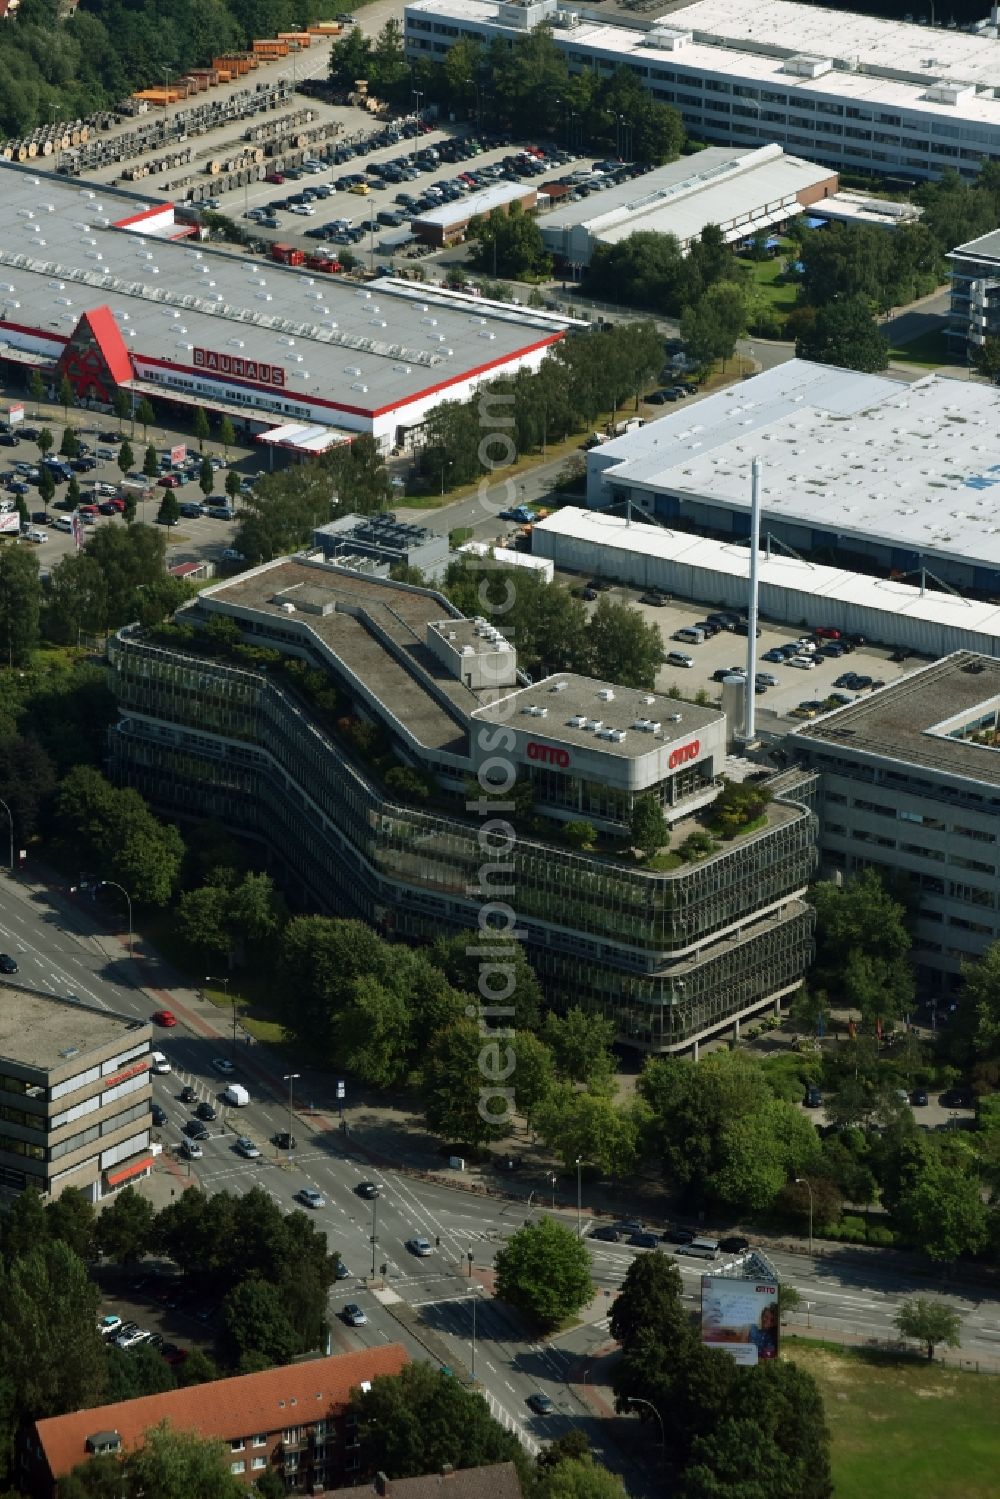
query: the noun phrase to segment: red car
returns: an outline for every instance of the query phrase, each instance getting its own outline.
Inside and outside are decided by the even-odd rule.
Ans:
[[[817,638],[832,640],[839,640],[841,637],[841,633],[838,629],[831,627],[819,627],[815,629],[814,633]]]
[[[273,172],[266,175],[264,180],[269,183],[279,184],[283,184],[286,180],[285,176],[281,173],[277,172]]]
[[[169,489],[180,487],[182,482],[181,478],[175,474],[166,474],[157,481],[158,487]]]
[[[172,1011],[165,1009],[161,1009],[152,1015],[153,1022],[165,1028],[170,1028],[175,1027],[177,1023],[176,1018]]]

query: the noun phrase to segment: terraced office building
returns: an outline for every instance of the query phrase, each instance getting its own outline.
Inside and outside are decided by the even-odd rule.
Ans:
[[[310,557],[273,562],[205,591],[177,616],[185,638],[125,629],[111,645],[112,679],[121,706],[111,752],[117,777],[178,818],[211,816],[262,841],[282,867],[286,888],[314,909],[360,916],[388,934],[417,939],[476,925],[490,899],[509,903],[551,1000],[584,1004],[613,1018],[621,1043],[652,1052],[680,1051],[795,989],[812,953],[812,915],[802,898],[816,861],[815,777],[791,773],[773,783],[774,798],[756,825],[700,860],[663,870],[639,866],[622,841],[636,797],[653,793],[672,827],[675,846],[717,797],[726,753],[725,719],[720,711],[563,672],[530,685],[509,643],[486,621],[465,619],[437,592],[354,574]],[[595,826],[604,853],[569,848],[563,826],[581,819]],[[219,619],[235,622],[243,642],[276,654],[248,663],[226,645]],[[482,785],[498,787],[499,807],[482,796]]]

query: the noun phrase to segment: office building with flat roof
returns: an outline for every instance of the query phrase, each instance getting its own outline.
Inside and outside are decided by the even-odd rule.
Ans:
[[[948,336],[954,350],[970,355],[983,345],[987,338],[1000,338],[1000,227],[949,252],[948,258],[951,263],[951,291]]]
[[[0,1194],[14,1195],[29,1187],[54,1198],[68,1185],[78,1189],[94,1202],[150,1171],[153,1158],[151,1147],[151,1024],[80,1002],[30,991],[4,982],[0,995]]]
[[[913,951],[923,987],[946,991],[957,984],[963,963],[975,958],[1000,937],[1000,660],[968,652],[957,652],[790,733],[785,747],[820,776],[822,873],[850,875],[870,866],[906,875],[921,897]]]
[[[838,177],[828,169],[784,154],[780,147],[771,145],[749,150],[711,146],[694,157],[686,157],[579,202],[563,202],[539,218],[538,225],[545,246],[561,266],[576,270],[588,266],[597,246],[611,247],[637,233],[673,234],[685,251],[709,223],[717,227],[731,244],[780,226],[837,191]]]
[[[594,509],[631,502],[634,515],[645,514],[674,528],[745,543],[750,527],[750,463],[755,456],[762,461],[762,532],[813,560],[863,568],[918,584],[924,568],[956,589],[995,596],[1000,590],[1000,534],[995,515],[1000,488],[1000,389],[929,374],[911,383],[795,358],[687,407],[679,405],[665,416],[592,449],[587,456],[587,504]]]
[[[176,816],[215,817],[265,843],[312,907],[362,917],[386,934],[427,941],[444,930],[476,928],[484,902],[482,866],[508,868],[519,930],[553,1003],[581,1003],[612,1018],[621,1044],[653,1052],[679,1051],[794,991],[812,953],[812,915],[803,898],[816,860],[811,775],[775,780],[764,818],[700,859],[668,858],[643,866],[629,849],[629,821],[638,796],[653,795],[670,826],[675,849],[709,817],[726,765],[726,721],[720,710],[561,671],[532,684],[518,668],[514,647],[488,620],[462,618],[442,595],[301,557],[279,560],[204,591],[177,618],[193,627],[190,645],[127,628],[112,643],[112,679],[121,711],[111,742],[115,775]],[[206,624],[221,615],[238,623],[245,641],[281,652],[281,666],[256,671],[198,645]],[[485,845],[478,786],[518,789],[509,852],[494,855]],[[303,663],[325,675],[333,692],[309,699]],[[577,822],[591,823],[597,846],[581,850],[564,829]],[[412,795],[391,770],[408,768]]]
[[[608,77],[626,67],[655,101],[676,107],[693,138],[723,145],[756,146],[774,142],[802,157],[840,169],[918,180],[937,177],[949,167],[972,178],[983,161],[1000,159],[1000,44],[996,22],[974,33],[925,27],[853,13],[846,25],[843,12],[784,0],[696,0],[649,23],[610,24],[550,0],[413,0],[403,10],[406,58],[440,61],[458,40],[512,42],[540,25],[548,25],[572,72]]]

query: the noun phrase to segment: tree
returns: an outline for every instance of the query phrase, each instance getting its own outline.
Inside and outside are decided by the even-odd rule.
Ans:
[[[842,886],[823,881],[813,887],[809,897],[817,913],[817,952],[812,979],[837,1002],[857,1004],[867,1026],[873,1027],[879,1017],[886,1021],[905,1013],[912,1001],[915,986],[910,956],[911,941],[905,907],[886,887],[878,872],[870,868]]]
[[[174,489],[169,488],[164,491],[158,510],[157,519],[160,524],[171,526],[176,523],[180,515],[180,504]]]
[[[533,1491],[538,1499],[625,1499],[626,1490],[621,1479],[588,1456],[577,1458],[566,1458],[554,1464],[547,1464],[537,1478]]]
[[[161,1355],[158,1349],[147,1343],[128,1350],[123,1350],[111,1345],[107,1347],[108,1388],[106,1394],[107,1403],[111,1403],[163,1392],[178,1387],[174,1371]]]
[[[64,778],[56,802],[54,822],[58,834],[70,845],[75,864],[88,868],[96,874],[117,880],[131,895],[134,901],[160,906],[168,901],[178,880],[184,845],[175,826],[159,822],[152,814],[137,791],[112,787],[96,769],[78,765]]]
[[[686,307],[681,315],[680,329],[690,358],[700,365],[707,366],[718,360],[725,361],[733,355],[737,339],[746,331],[748,312],[747,294],[741,286],[732,281],[720,281],[706,289],[693,305]]]
[[[901,1230],[914,1246],[921,1249],[933,1260],[951,1263],[963,1254],[976,1252],[985,1244],[987,1236],[987,1212],[976,1175],[955,1170],[940,1157],[932,1157],[919,1166],[904,1171],[894,1217]]]
[[[145,450],[143,465],[143,472],[144,476],[150,479],[155,479],[159,473],[159,458],[155,445],[149,444]]]
[[[143,442],[146,443],[147,439],[148,427],[156,422],[155,411],[150,401],[144,397],[139,403],[135,410],[135,417],[143,428]]]
[[[42,465],[37,483],[38,492],[43,503],[43,507],[47,509],[55,496],[55,482],[52,474],[48,466]]]
[[[550,1150],[562,1160],[567,1170],[573,1170],[576,1161],[581,1160],[613,1177],[629,1176],[634,1170],[639,1158],[640,1137],[646,1111],[641,1102],[618,1105],[605,1093],[584,1092],[564,1082],[552,1087],[534,1112],[533,1124]]]
[[[236,1367],[248,1355],[259,1354],[271,1364],[286,1364],[302,1349],[294,1328],[286,1313],[280,1289],[255,1275],[235,1287],[225,1296],[220,1313],[220,1345],[227,1362]]]
[[[68,483],[66,497],[69,507],[75,510],[80,504],[82,500],[82,491],[76,474],[74,473],[71,477]]]
[[[12,1261],[0,1280],[0,1313],[5,1331],[4,1364],[16,1390],[20,1410],[26,1419],[36,1419],[100,1404],[106,1381],[104,1347],[96,1326],[99,1293],[82,1264],[65,1243],[45,1241]]]
[[[43,427],[38,434],[37,445],[43,457],[48,455],[54,444],[54,438],[50,429]]]
[[[614,1061],[611,1051],[615,1033],[614,1021],[573,1006],[562,1017],[551,1011],[546,1015],[541,1034],[543,1041],[550,1047],[558,1075],[569,1082],[584,1083],[593,1091],[607,1087],[614,1072]]]
[[[239,473],[235,469],[231,469],[226,473],[225,484],[225,492],[234,508],[242,493],[242,485]]]
[[[207,500],[212,492],[214,485],[214,471],[210,458],[206,455],[202,460],[199,472],[199,487]]]
[[[116,387],[112,396],[112,410],[117,420],[122,423],[130,416],[131,404],[129,393],[120,387]]]
[[[79,450],[79,442],[75,430],[70,426],[65,426],[59,448],[60,455],[68,459],[76,458]]]
[[[674,1350],[690,1347],[696,1339],[689,1314],[683,1303],[683,1285],[677,1264],[664,1253],[658,1251],[634,1259],[628,1267],[618,1295],[612,1305],[610,1324],[611,1335],[626,1351],[637,1346],[648,1332],[652,1332],[662,1344]]]
[[[195,411],[193,421],[193,434],[198,443],[199,451],[203,451],[205,441],[210,435],[210,425],[208,416],[204,408],[199,406]]]
[[[319,458],[297,466],[293,469],[265,475],[246,498],[233,545],[253,564],[294,552],[310,539],[314,528],[330,520],[334,512],[334,481],[329,464]]]
[[[1000,337],[987,336],[981,345],[971,346],[969,354],[970,363],[977,372],[995,383],[1000,382]]]
[[[76,404],[76,398],[74,390],[68,376],[64,373],[60,379],[58,389],[58,400],[64,411],[64,420],[68,414],[68,409]]]
[[[643,231],[611,244],[596,244],[583,284],[588,295],[623,302],[662,314],[678,315],[688,299],[690,273],[678,239],[674,235]]]
[[[590,674],[600,679],[622,686],[652,690],[655,684],[656,673],[666,659],[661,632],[656,624],[645,620],[638,610],[629,605],[612,600],[607,594],[602,594],[590,620],[589,637]]]
[[[561,1222],[546,1217],[537,1223],[528,1223],[512,1235],[496,1256],[496,1296],[518,1308],[542,1328],[554,1328],[589,1302],[593,1294],[590,1257],[586,1244]]]
[[[143,1258],[152,1246],[154,1238],[154,1211],[150,1202],[130,1186],[126,1186],[117,1195],[111,1204],[104,1208],[97,1221],[95,1233],[98,1246],[103,1254],[120,1264],[128,1264]]]
[[[117,465],[123,477],[129,473],[135,464],[135,456],[132,448],[129,442],[125,439],[119,446],[117,458]]]
[[[490,1040],[474,1021],[462,1018],[455,1021],[432,1037],[423,1060],[421,1075],[421,1098],[429,1125],[447,1140],[458,1145],[477,1146],[488,1140],[502,1137],[510,1129],[513,1088],[507,1084],[507,1057],[503,1043]]]
[[[130,490],[125,493],[124,504],[123,517],[126,527],[131,528],[135,522],[137,510],[137,499],[134,490]]]
[[[0,552],[0,648],[9,666],[24,667],[30,663],[32,653],[38,645],[41,596],[38,562],[34,555],[25,550],[8,548]]]
[[[952,1349],[960,1346],[961,1316],[953,1307],[919,1296],[916,1300],[904,1302],[894,1317],[894,1324],[902,1336],[915,1339],[925,1345],[928,1362],[933,1359],[935,1347],[940,1343]]]
[[[357,1415],[363,1470],[380,1468],[397,1478],[418,1477],[427,1473],[514,1461],[526,1476],[523,1453],[516,1438],[493,1419],[481,1394],[466,1388],[449,1373],[426,1362],[412,1362],[397,1375],[376,1377],[367,1388],[353,1393],[352,1412]]]
[[[889,362],[889,341],[879,328],[867,303],[860,297],[853,297],[840,302],[833,302],[818,309],[811,327],[804,329],[796,341],[796,357],[867,372],[877,372],[885,369]]]
[[[28,385],[28,389],[30,396],[36,407],[41,402],[45,395],[45,385],[41,373],[37,367],[31,369]]]
[[[223,447],[225,457],[228,463],[229,450],[236,443],[236,433],[232,422],[229,417],[223,416],[219,422],[218,440]]]
[[[630,835],[633,846],[652,854],[663,848],[669,841],[669,829],[660,804],[654,795],[647,793],[635,799],[629,823]]]
[[[59,1482],[60,1499],[184,1499],[195,1494],[200,1499],[239,1499],[247,1493],[245,1482],[230,1472],[231,1452],[223,1442],[202,1438],[190,1431],[176,1430],[166,1421],[145,1432],[142,1444],[121,1455],[94,1457],[79,1465]]]
[[[779,1286],[778,1296],[779,1318],[782,1323],[800,1307],[802,1298],[798,1290],[789,1284],[782,1282]]]
[[[85,1261],[91,1258],[95,1251],[95,1225],[96,1217],[93,1205],[78,1188],[65,1187],[59,1195],[45,1206],[45,1221],[49,1238],[64,1242],[80,1260]]]
[[[551,269],[551,259],[545,248],[539,228],[533,216],[526,214],[519,203],[513,201],[506,211],[502,208],[493,209],[486,217],[478,216],[471,221],[466,236],[476,245],[471,261],[477,269],[516,279],[547,276]]]

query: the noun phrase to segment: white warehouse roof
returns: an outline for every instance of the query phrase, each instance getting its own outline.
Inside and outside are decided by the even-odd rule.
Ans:
[[[640,232],[671,233],[686,247],[709,223],[719,226],[728,240],[739,240],[803,212],[797,194],[837,179],[832,170],[784,153],[780,146],[772,144],[752,150],[715,146],[676,161],[582,202],[561,204],[538,221],[547,248],[584,263],[593,251],[594,242],[611,245]],[[580,252],[586,239],[586,257]]]
[[[815,564],[776,551],[768,557],[762,549],[759,562],[760,606],[764,616],[796,624],[806,621],[864,633],[868,638],[940,654],[964,647],[1000,656],[1000,609],[994,604],[968,599],[951,592],[922,591],[919,587]],[[532,527],[533,551],[552,560],[557,568],[601,574],[645,588],[657,587],[704,604],[746,607],[749,587],[749,546],[705,538],[599,512],[566,506]]]
[[[848,545],[854,539],[969,565],[1000,566],[1000,389],[931,375],[910,383],[794,359],[600,446],[588,455],[588,505],[599,508],[612,501],[611,486],[702,501],[714,509],[749,510],[749,466],[754,456],[763,463],[762,516],[799,525]]]

